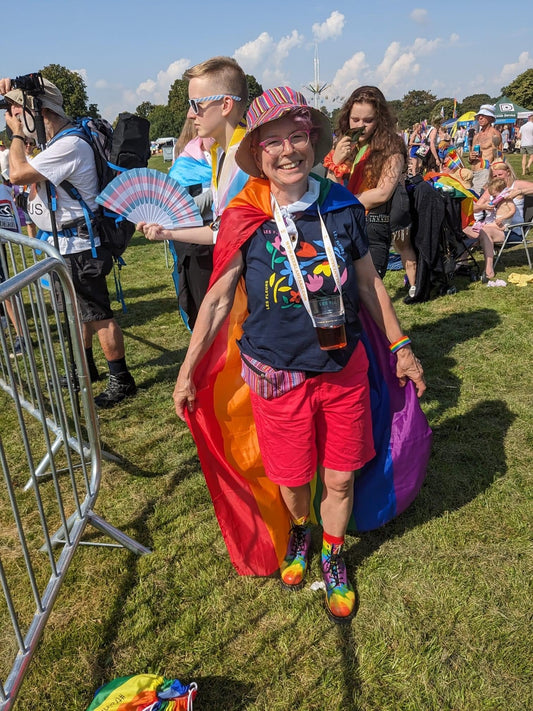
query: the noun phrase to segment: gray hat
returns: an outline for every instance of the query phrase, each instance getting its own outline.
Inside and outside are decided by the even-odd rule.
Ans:
[[[69,119],[63,108],[63,98],[61,93],[55,85],[47,79],[43,77],[44,90],[44,94],[39,96],[43,108],[47,108],[62,118]],[[24,103],[29,109],[34,110],[34,97],[27,95],[24,97],[22,90],[18,89],[13,89],[5,94],[4,98],[23,107]]]

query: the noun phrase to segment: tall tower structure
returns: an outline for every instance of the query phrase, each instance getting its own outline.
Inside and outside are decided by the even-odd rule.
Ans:
[[[328,88],[329,84],[327,82],[322,84],[320,80],[319,58],[318,53],[318,43],[315,43],[314,64],[314,82],[304,86],[304,88],[311,92],[313,99],[314,107],[318,109],[319,107],[319,100],[324,91]]]

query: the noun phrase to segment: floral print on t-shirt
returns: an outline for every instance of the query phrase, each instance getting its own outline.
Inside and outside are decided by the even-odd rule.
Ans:
[[[265,302],[266,308],[270,308],[271,303],[280,304],[281,308],[302,307],[301,299],[288,258],[282,245],[281,238],[277,229],[264,225],[262,231],[265,238],[266,251],[269,255],[272,272],[265,285]],[[299,241],[295,253],[309,294],[331,294],[337,291],[331,268],[327,258],[322,240],[315,240],[311,242]],[[336,257],[342,284],[347,280],[347,271],[343,256],[343,250],[337,242],[335,233],[331,235],[334,252]]]

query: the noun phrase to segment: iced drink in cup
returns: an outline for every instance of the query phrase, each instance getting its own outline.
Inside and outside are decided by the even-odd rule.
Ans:
[[[347,345],[345,326],[345,317],[339,294],[323,296],[315,296],[310,298],[310,302],[311,312],[315,321],[316,330],[321,350],[333,350],[343,348]]]

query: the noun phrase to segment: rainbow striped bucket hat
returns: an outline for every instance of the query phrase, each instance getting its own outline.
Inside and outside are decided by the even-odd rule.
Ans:
[[[246,115],[247,127],[245,136],[241,142],[236,153],[236,161],[240,168],[250,175],[258,178],[261,174],[251,151],[251,135],[256,129],[265,124],[281,118],[288,113],[297,109],[305,108],[309,111],[313,124],[318,130],[318,138],[314,146],[315,154],[315,163],[320,163],[332,147],[332,128],[328,117],[319,110],[309,106],[303,94],[287,86],[281,86],[267,90],[253,100]]]

